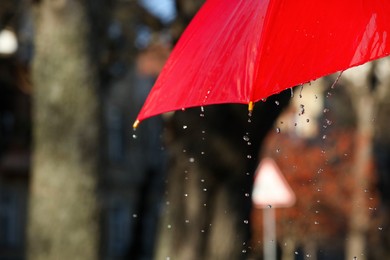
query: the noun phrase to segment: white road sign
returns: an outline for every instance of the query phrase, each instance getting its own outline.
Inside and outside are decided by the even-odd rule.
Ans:
[[[276,164],[273,159],[269,158],[264,158],[260,163],[256,171],[254,185],[252,195],[252,199],[255,207],[265,208],[270,206],[275,207],[289,207],[293,206],[296,200],[295,194],[287,182],[278,166]]]

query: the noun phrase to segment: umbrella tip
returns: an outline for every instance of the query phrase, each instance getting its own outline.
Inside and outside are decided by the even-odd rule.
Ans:
[[[138,119],[133,123],[133,129],[136,130],[140,122]]]
[[[252,101],[251,100],[248,104],[248,111],[251,113],[253,111],[254,107],[254,102]]]

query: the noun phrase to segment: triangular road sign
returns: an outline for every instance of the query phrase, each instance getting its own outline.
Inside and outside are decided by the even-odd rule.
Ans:
[[[270,158],[264,158],[260,163],[256,171],[254,185],[252,195],[252,199],[255,206],[260,208],[271,207],[290,207],[295,204],[296,199],[295,195],[293,191],[287,182],[276,163]]]

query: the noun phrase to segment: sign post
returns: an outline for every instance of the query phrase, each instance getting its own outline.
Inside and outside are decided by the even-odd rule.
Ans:
[[[296,198],[294,193],[276,164],[271,158],[264,158],[260,163],[256,171],[254,185],[252,195],[252,199],[255,207],[263,208],[263,246],[264,260],[276,260],[277,253],[276,248],[276,236],[275,213],[275,208],[286,207],[290,207],[295,203]]]

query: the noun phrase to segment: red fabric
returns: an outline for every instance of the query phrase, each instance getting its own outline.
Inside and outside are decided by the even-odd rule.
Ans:
[[[382,0],[330,0],[324,1],[298,0],[208,0],[197,14],[184,33],[175,47],[149,95],[137,119],[141,120],[154,115],[183,108],[222,103],[244,103],[255,102],[288,88],[313,80],[322,76],[346,69],[388,55],[390,51],[390,1]]]

